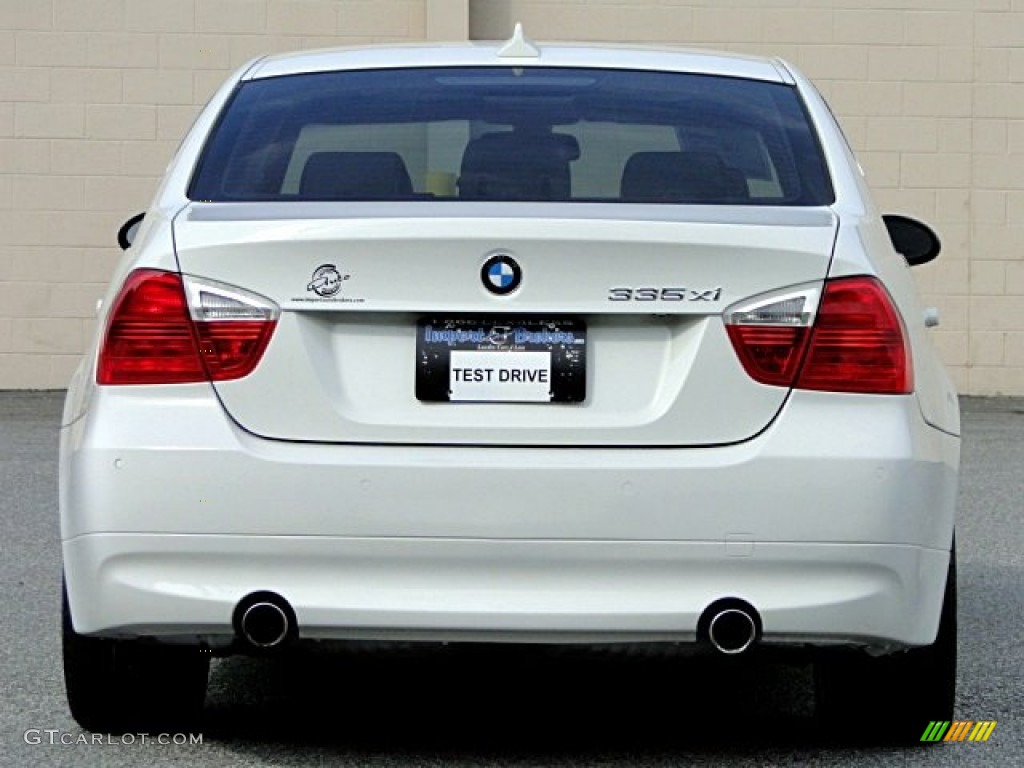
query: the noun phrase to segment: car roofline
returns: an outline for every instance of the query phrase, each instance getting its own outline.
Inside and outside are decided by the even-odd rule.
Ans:
[[[242,81],[294,75],[339,71],[443,67],[491,67],[498,66],[587,68],[660,71],[721,76],[782,83],[792,85],[794,81],[785,63],[775,59],[701,49],[613,44],[534,43],[536,55],[514,56],[502,55],[506,42],[420,43],[380,46],[340,47],[271,55],[260,60],[244,74]]]

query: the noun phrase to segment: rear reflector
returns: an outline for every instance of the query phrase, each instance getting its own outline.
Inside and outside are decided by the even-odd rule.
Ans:
[[[727,331],[743,367],[752,378],[764,384],[825,391],[878,394],[905,394],[913,390],[910,356],[902,323],[888,294],[880,282],[870,276],[833,279],[825,283],[820,303],[815,312],[818,288],[809,287],[751,300],[724,313]]]
[[[237,379],[249,374],[259,362],[276,325],[278,310],[272,302],[239,289],[193,278],[183,278],[177,273],[143,269],[130,273],[111,309],[97,365],[97,383],[106,385],[183,383]]]

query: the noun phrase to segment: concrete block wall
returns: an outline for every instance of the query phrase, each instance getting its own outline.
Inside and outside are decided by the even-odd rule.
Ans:
[[[0,0],[0,388],[63,387],[92,328],[93,307],[118,253],[112,235],[124,217],[146,206],[165,165],[198,109],[232,68],[261,53],[337,44],[428,39],[505,38],[519,19],[534,39],[629,41],[680,44],[784,56],[812,77],[832,104],[886,210],[920,216],[935,225],[946,247],[938,262],[914,271],[927,301],[941,308],[942,323],[933,336],[962,393],[1024,395],[1024,0],[458,0]]]

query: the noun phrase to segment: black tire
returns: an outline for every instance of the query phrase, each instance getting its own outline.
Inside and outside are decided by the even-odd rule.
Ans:
[[[938,633],[934,644],[880,657],[871,657],[863,652],[840,652],[820,658],[816,666],[817,715],[831,736],[846,740],[876,740],[900,743],[918,743],[931,721],[952,720],[955,700],[957,655],[957,590],[955,547],[951,554]]]
[[[66,591],[62,603],[62,639],[65,688],[71,715],[84,729],[96,732],[121,733],[129,731],[188,732],[198,725],[206,692],[210,657],[202,655],[197,647],[188,648],[84,636],[74,632]]]

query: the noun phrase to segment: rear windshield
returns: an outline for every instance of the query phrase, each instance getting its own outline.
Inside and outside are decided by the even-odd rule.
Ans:
[[[821,151],[796,90],[788,85],[714,76],[622,70],[496,67],[492,68],[426,68],[316,73],[248,81],[237,88],[205,147],[190,189],[190,199],[209,201],[291,201],[470,200],[817,206],[834,200]]]

